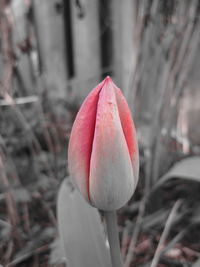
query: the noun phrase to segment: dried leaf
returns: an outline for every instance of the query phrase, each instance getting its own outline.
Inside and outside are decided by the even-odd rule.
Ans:
[[[163,225],[164,222],[165,224],[169,211],[169,210],[162,209],[160,210],[155,212],[145,217],[142,224],[142,229],[148,229],[153,228],[157,225],[159,225],[159,227],[162,227]]]
[[[106,248],[105,237],[103,229],[98,211],[90,206],[85,202],[77,191],[70,188],[68,184],[65,180],[62,184],[59,192],[57,205],[58,221],[59,231],[61,238],[62,243],[67,260],[67,266],[72,267],[92,266],[99,267],[110,267],[111,265],[109,253],[108,249]]]
[[[200,258],[191,266],[192,267],[199,267],[200,265]]]
[[[168,180],[172,178],[178,178],[187,180],[192,181],[200,182],[200,157],[194,156],[196,157],[190,157],[182,160],[176,163],[166,174],[161,177],[153,189],[155,190],[156,189],[163,184]]]
[[[21,188],[17,188],[14,190],[13,191],[14,200],[17,202],[30,202],[31,200],[31,196],[28,190],[24,188],[20,187]]]
[[[54,265],[52,264],[56,265],[61,264],[65,262],[65,256],[61,247],[61,243],[60,238],[57,238],[52,242],[51,247],[51,251],[49,259],[49,264]]]

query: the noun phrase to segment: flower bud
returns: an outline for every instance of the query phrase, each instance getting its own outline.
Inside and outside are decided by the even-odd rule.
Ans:
[[[108,77],[96,87],[92,90],[83,103],[77,115],[73,125],[69,143],[68,159],[69,165],[69,170],[74,183],[83,196],[90,204],[99,209],[109,211],[119,209],[129,201],[135,190],[138,180],[139,160],[137,139],[134,125],[128,105],[120,89],[113,83],[111,78]]]

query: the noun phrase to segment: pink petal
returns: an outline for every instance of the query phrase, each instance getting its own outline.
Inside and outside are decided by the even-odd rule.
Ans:
[[[132,118],[131,112],[128,105],[126,100],[121,91],[119,88],[115,87],[116,89],[116,96],[119,114],[124,134],[127,144],[132,163],[134,172],[135,184],[136,187],[138,181],[139,167],[139,158],[138,145],[135,127]]]
[[[83,103],[77,115],[72,129],[69,143],[68,156],[69,171],[72,177],[72,181],[75,180],[75,184],[88,202],[89,200],[89,181],[90,161],[94,134],[96,118],[97,106],[99,97],[99,93],[105,81],[105,80],[95,87],[87,97]]]
[[[116,98],[114,85],[108,76],[99,95],[95,131],[91,157],[89,185],[90,193],[90,200],[95,207],[105,210],[111,210],[121,208],[130,198],[134,191],[134,181],[132,164],[128,148],[120,120]]]

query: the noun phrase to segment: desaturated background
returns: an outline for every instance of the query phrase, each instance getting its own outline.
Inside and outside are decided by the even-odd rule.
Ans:
[[[110,75],[118,87],[122,89],[132,111],[138,134],[141,164],[139,185],[134,198],[129,205],[119,212],[120,236],[124,255],[136,224],[134,235],[136,252],[133,260],[134,266],[147,266],[154,253],[170,210],[177,199],[181,199],[182,211],[177,219],[178,223],[170,227],[171,233],[162,245],[167,246],[168,242],[182,233],[168,248],[168,254],[162,256],[160,266],[191,266],[200,256],[200,248],[198,227],[200,222],[199,198],[200,182],[199,156],[200,152],[200,42],[200,1],[196,0],[67,0],[0,0],[0,180],[0,264],[7,266],[66,266],[59,251],[57,230],[56,201],[60,183],[67,175],[67,146],[72,124],[79,107],[86,95],[106,76]],[[163,186],[161,192],[153,193],[145,206],[146,198],[162,175],[178,162],[192,156],[198,161],[193,163],[186,161],[176,175],[170,173],[169,178],[176,176],[181,179],[169,179]],[[142,227],[143,219],[146,224]],[[183,179],[187,175],[187,182]],[[189,231],[184,231],[189,226]]]

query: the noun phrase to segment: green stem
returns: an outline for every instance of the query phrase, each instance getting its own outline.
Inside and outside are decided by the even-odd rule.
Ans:
[[[123,265],[120,251],[119,238],[118,230],[117,226],[117,222],[116,211],[107,211],[104,213],[105,217],[106,225],[107,229],[108,239],[110,247],[110,251],[112,264],[112,267],[122,267]]]

